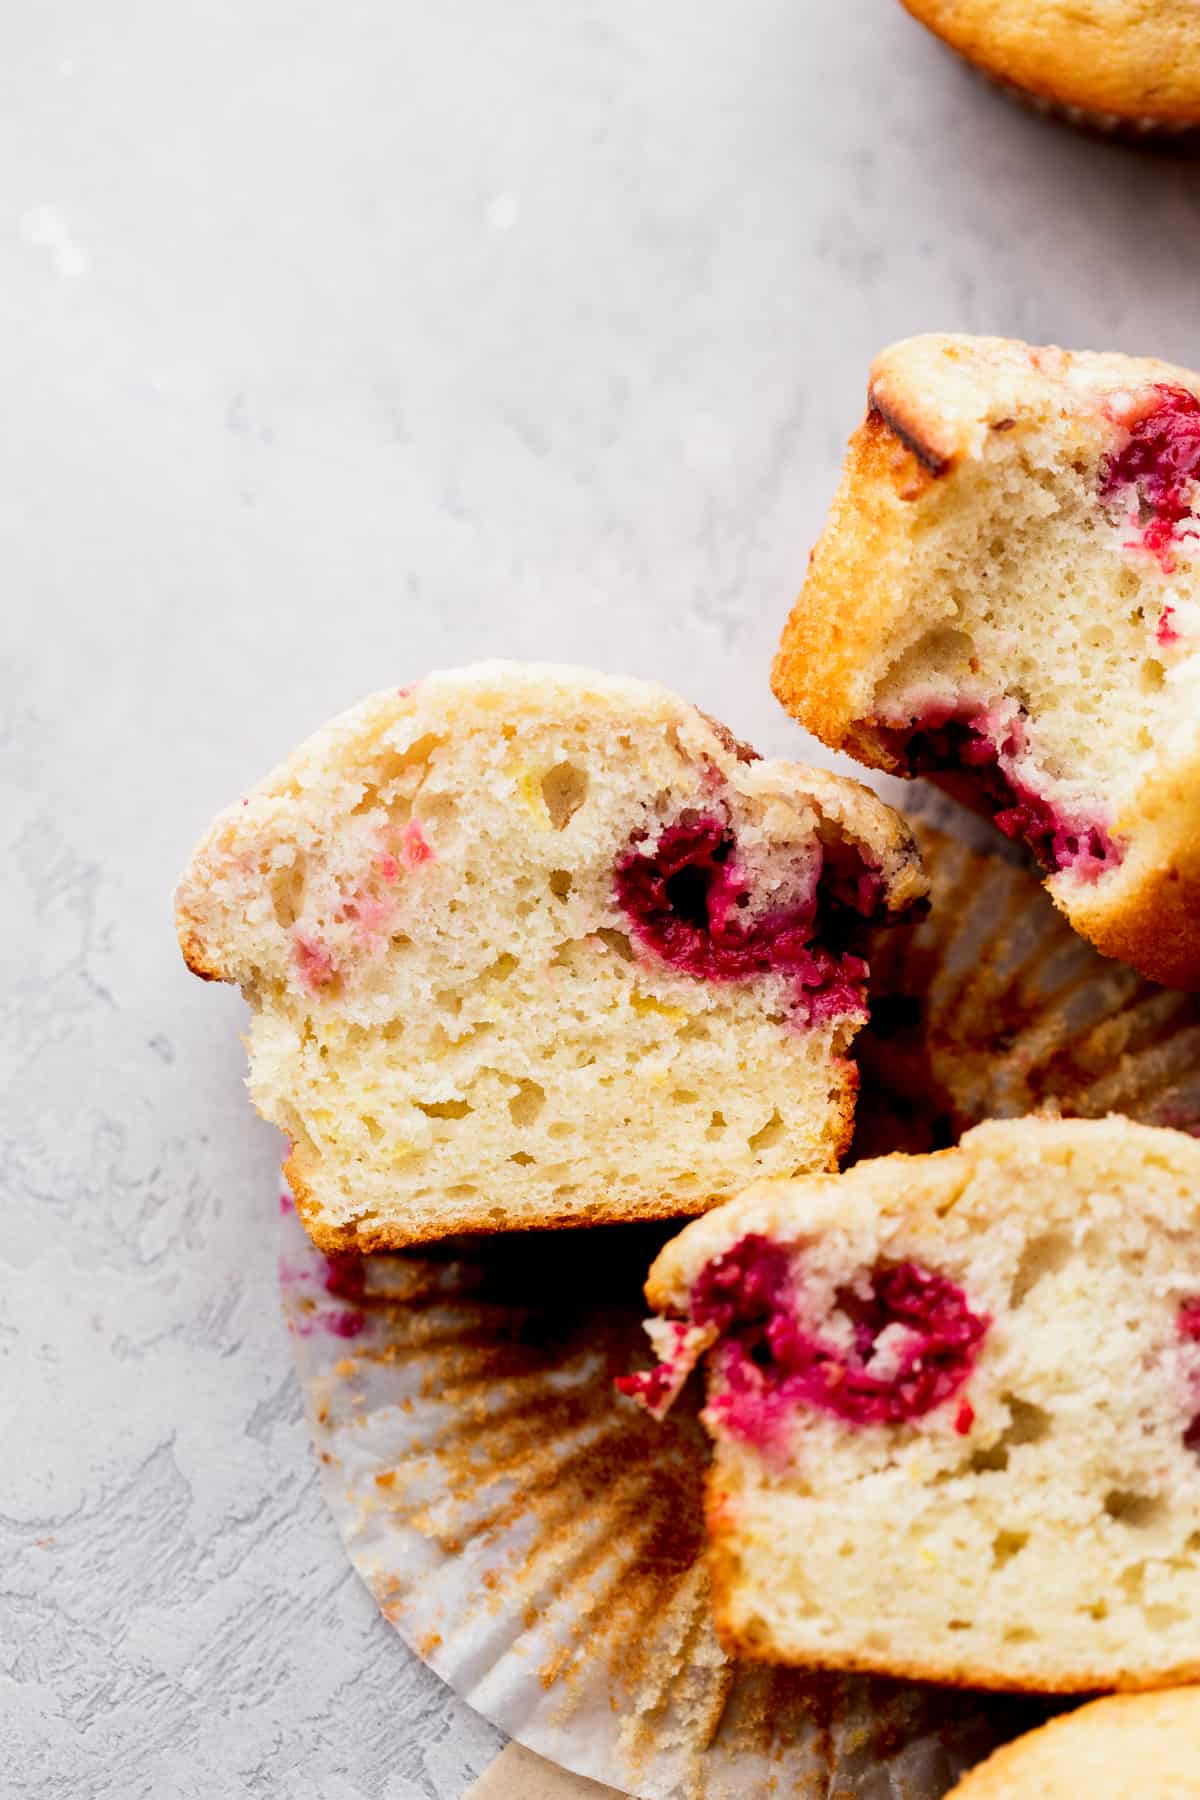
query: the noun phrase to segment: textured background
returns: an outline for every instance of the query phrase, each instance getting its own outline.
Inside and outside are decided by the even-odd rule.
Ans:
[[[401,1649],[348,1569],[317,1496],[273,1283],[276,1140],[244,1102],[238,996],[201,988],[178,965],[167,904],[174,875],[207,817],[320,719],[370,688],[483,654],[572,658],[667,678],[767,749],[801,745],[766,693],[765,664],[820,518],[875,347],[910,330],[948,326],[1199,359],[1200,163],[1086,141],[1010,108],[947,59],[890,0],[212,0],[39,0],[0,21],[0,554],[2,558],[3,1229],[0,1254],[0,1792],[22,1796],[456,1800],[497,1741]]]

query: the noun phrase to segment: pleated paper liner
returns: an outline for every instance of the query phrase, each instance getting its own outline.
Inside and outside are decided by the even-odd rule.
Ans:
[[[1101,956],[1073,932],[1024,861],[972,848],[962,837],[917,820],[917,831],[932,880],[931,909],[925,921],[911,930],[878,936],[872,955],[872,1020],[855,1044],[862,1080],[854,1154],[943,1148],[983,1118],[1020,1116],[1042,1109],[1085,1118],[1119,1111],[1143,1122],[1200,1133],[1200,997],[1155,987],[1121,964]],[[936,817],[953,816],[943,801]]]
[[[389,1620],[443,1678],[482,1715],[550,1760],[622,1790],[663,1800],[692,1795],[872,1796],[872,1800],[921,1800],[944,1793],[955,1772],[1044,1713],[1010,1701],[998,1708],[974,1695],[861,1678],[820,1678],[729,1663],[712,1636],[703,1566],[702,1483],[707,1451],[691,1391],[661,1427],[613,1394],[613,1377],[646,1360],[641,1281],[670,1227],[626,1227],[494,1239],[469,1246],[368,1259],[360,1267],[326,1263],[291,1214],[283,1222],[284,1301],[329,1504],[351,1559]]]
[[[1166,153],[1194,153],[1200,144],[1200,127],[1195,122],[1166,119],[1152,115],[1130,115],[1095,110],[1067,102],[1054,101],[981,68],[964,58],[969,69],[989,86],[1026,110],[1044,118],[1067,125],[1086,135]]]
[[[284,1302],[329,1504],[351,1559],[390,1621],[457,1693],[510,1735],[564,1767],[651,1800],[768,1794],[867,1800],[936,1800],[964,1767],[1047,1714],[1047,1704],[860,1677],[815,1676],[730,1662],[712,1635],[704,1573],[701,1493],[707,1446],[697,1419],[698,1382],[660,1427],[613,1394],[613,1377],[646,1362],[641,1282],[670,1225],[512,1236],[342,1264],[320,1258],[290,1210],[281,1223]],[[1077,941],[1026,869],[923,826],[935,886],[933,911],[921,926],[884,935],[874,949],[876,1023],[862,1036],[859,1153],[940,1146],[979,1118],[1055,1104],[1066,1114],[1123,1109],[1141,1118],[1191,1127],[1200,1122],[1200,1003],[1153,989]]]
[[[1124,113],[1095,109],[1042,95],[975,62],[970,56],[942,39],[944,49],[981,83],[1034,115],[1068,126],[1088,136],[1168,154],[1194,154],[1200,147],[1200,116],[1188,119],[1166,118],[1149,111],[1144,114]]]

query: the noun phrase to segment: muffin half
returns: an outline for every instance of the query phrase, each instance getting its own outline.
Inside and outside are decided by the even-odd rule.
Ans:
[[[985,1687],[1059,1691],[1164,1686],[1200,1677],[1200,1144],[1182,1134],[1115,1119],[1065,1122],[1029,1119],[980,1125],[951,1152],[862,1162],[845,1174],[761,1184],[688,1228],[658,1256],[647,1285],[660,1367],[624,1380],[624,1389],[660,1411],[705,1351],[710,1375],[705,1419],[716,1444],[707,1505],[717,1625],[728,1648],[753,1658]]]
[[[489,663],[376,695],[326,727],[215,823],[195,853],[176,898],[180,944],[196,973],[241,984],[252,1007],[250,1087],[259,1109],[291,1138],[287,1169],[304,1223],[321,1248],[366,1250],[464,1232],[668,1216],[701,1211],[757,1175],[835,1166],[851,1131],[857,1074],[847,1052],[868,1011],[859,933],[869,922],[906,916],[927,890],[912,838],[894,813],[858,783],[758,757],[693,707],[657,686],[566,668]]]
[[[1192,988],[1200,976],[1200,376],[1165,364],[1113,355],[1075,354],[996,339],[930,336],[906,341],[883,353],[872,369],[867,417],[852,439],[841,487],[774,662],[773,686],[784,706],[827,743],[897,775],[928,775],[992,815],[1002,831],[1028,845],[1046,870],[1048,889],[1080,934],[1156,982]]]

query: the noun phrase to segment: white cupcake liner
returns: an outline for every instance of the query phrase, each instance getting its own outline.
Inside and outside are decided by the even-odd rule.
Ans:
[[[1200,119],[1182,121],[1157,117],[1151,114],[1135,115],[1097,110],[1049,98],[980,66],[952,46],[947,46],[959,60],[988,85],[1027,110],[1049,119],[1064,123],[1082,132],[1155,146],[1188,148],[1193,141],[1200,141]]]
[[[943,1147],[984,1117],[1018,1117],[1041,1109],[1087,1118],[1120,1111],[1147,1124],[1169,1126],[1200,1135],[1200,997],[1154,986],[1120,963],[1102,956],[1074,932],[1027,865],[1009,855],[972,849],[961,837],[916,821],[932,884],[930,915],[912,931],[879,937],[872,956],[872,1021],[855,1042],[862,1077],[855,1154]]]
[[[730,1663],[711,1630],[703,1560],[702,1486],[707,1447],[690,1393],[661,1427],[614,1394],[612,1378],[645,1360],[640,1286],[654,1253],[673,1228],[614,1228],[497,1239],[450,1251],[367,1258],[365,1297],[330,1294],[329,1269],[290,1210],[282,1222],[282,1293],[327,1501],[351,1559],[389,1621],[445,1681],[499,1728],[561,1766],[650,1800],[764,1794],[931,1800],[992,1746],[1044,1716],[1045,1708],[905,1683],[792,1672]]]

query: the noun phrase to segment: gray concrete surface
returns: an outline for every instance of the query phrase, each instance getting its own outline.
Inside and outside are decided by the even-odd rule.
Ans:
[[[323,717],[373,687],[483,654],[572,658],[667,678],[769,749],[802,744],[766,693],[766,662],[829,494],[874,348],[913,329],[951,326],[1200,360],[1200,163],[1090,142],[1013,109],[948,60],[890,0],[438,0],[104,0],[43,0],[0,17],[0,545],[3,629],[3,1225],[0,1258],[0,1790],[7,1796],[456,1800],[498,1741],[404,1651],[355,1582],[320,1506],[277,1309],[273,1267],[276,1141],[244,1101],[238,996],[193,982],[177,962],[168,909],[173,876],[207,817]]]

